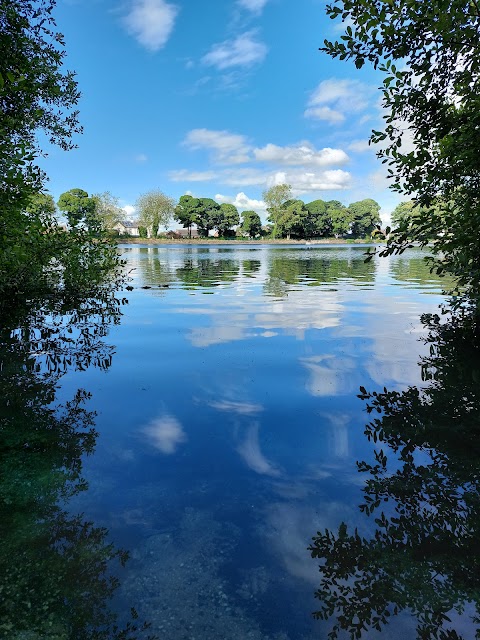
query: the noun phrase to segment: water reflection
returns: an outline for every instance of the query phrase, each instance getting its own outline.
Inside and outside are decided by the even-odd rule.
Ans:
[[[362,286],[373,282],[375,277],[375,263],[365,263],[362,255],[358,251],[348,259],[330,259],[325,256],[316,257],[314,252],[310,252],[307,257],[291,255],[273,257],[269,265],[268,278],[265,284],[265,292],[276,297],[285,297],[291,289],[291,285],[302,283],[313,286],[332,284],[342,280],[348,280],[355,284]]]
[[[129,554],[110,543],[108,530],[69,510],[68,502],[88,488],[82,474],[83,459],[94,452],[96,441],[95,414],[87,409],[89,393],[79,389],[69,401],[60,403],[57,399],[60,378],[69,370],[84,371],[89,365],[105,370],[110,366],[113,347],[105,342],[109,327],[120,320],[119,301],[105,290],[103,297],[84,300],[29,301],[24,309],[9,309],[10,316],[2,318],[0,333],[0,383],[2,391],[0,402],[0,531],[2,542],[0,549],[0,636],[17,640],[58,640],[68,638],[83,640],[133,640],[146,637],[146,625],[135,622],[135,610],[120,623],[110,606],[110,601],[119,584],[117,571],[126,561]]]
[[[425,388],[410,386],[406,391],[362,392],[362,398],[367,401],[367,411],[374,416],[365,431],[368,439],[375,444],[375,461],[357,463],[360,472],[368,475],[360,511],[374,519],[374,530],[365,536],[342,523],[336,532],[327,529],[318,533],[311,547],[312,556],[320,560],[321,581],[316,594],[320,604],[316,616],[323,619],[335,618],[330,637],[335,639],[343,629],[354,639],[371,629],[382,630],[392,617],[406,610],[413,615],[417,624],[417,637],[424,639],[455,639],[480,635],[480,556],[478,544],[480,532],[480,340],[478,332],[467,316],[454,317],[441,324],[438,316],[425,316],[423,320],[429,329],[430,355],[422,359],[420,365]]]
[[[447,277],[441,279],[435,274],[430,271],[430,264],[425,258],[417,257],[400,257],[392,263],[391,272],[394,279],[403,284],[409,284],[413,286],[423,285],[425,287],[436,287],[440,281],[444,290],[450,290],[453,286],[453,280]]]
[[[190,248],[137,248],[129,253],[129,265],[137,267],[131,301],[121,327],[113,333],[118,352],[107,376],[90,376],[101,435],[95,458],[85,468],[93,489],[84,502],[87,509],[133,551],[120,592],[121,603],[139,602],[139,614],[152,621],[156,632],[167,640],[189,637],[264,640],[304,640],[327,636],[311,617],[311,596],[319,574],[306,549],[313,531],[334,526],[342,517],[355,526],[363,517],[355,511],[361,489],[353,461],[370,449],[361,437],[362,404],[356,397],[360,383],[375,387],[376,377],[396,388],[418,380],[416,331],[420,309],[434,309],[442,298],[424,297],[424,287],[392,287],[392,261],[375,262],[364,271],[362,248],[299,249],[266,247]],[[284,294],[276,296],[265,291],[274,266]],[[158,261],[163,268],[156,282],[155,267],[141,264]]]

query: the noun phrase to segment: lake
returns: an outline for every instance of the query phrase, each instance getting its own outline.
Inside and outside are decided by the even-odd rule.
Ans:
[[[82,475],[89,487],[65,500],[66,510],[108,530],[107,539],[131,554],[124,568],[115,570],[120,582],[112,607],[122,614],[132,607],[152,625],[150,631],[165,640],[199,639],[304,640],[327,637],[331,624],[311,618],[317,604],[313,595],[319,583],[318,563],[307,549],[318,529],[336,529],[342,520],[367,535],[372,525],[359,510],[364,479],[357,471],[356,460],[371,460],[375,445],[363,436],[367,417],[364,402],[357,397],[360,385],[371,391],[423,384],[418,359],[428,352],[419,315],[435,311],[443,300],[441,279],[431,275],[420,251],[413,249],[398,257],[364,263],[365,246],[177,245],[164,246],[120,245],[132,282],[120,324],[111,327],[105,339],[115,349],[109,366],[66,372],[57,395],[66,403],[80,387],[91,394],[86,408],[95,412],[96,450],[84,458]],[[364,637],[403,638],[414,634],[414,623],[403,614],[381,634],[372,631]]]

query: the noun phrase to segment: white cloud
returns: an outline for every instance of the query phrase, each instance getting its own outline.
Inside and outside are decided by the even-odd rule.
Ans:
[[[187,441],[187,437],[180,423],[175,417],[168,415],[164,415],[154,420],[140,431],[146,436],[149,443],[155,448],[167,455],[175,453],[179,445]]]
[[[202,181],[206,182],[216,179],[219,183],[236,188],[249,187],[247,186],[268,187],[283,183],[290,184],[295,195],[316,191],[331,190],[341,190],[350,188],[351,182],[351,173],[340,169],[335,169],[323,171],[291,171],[259,170],[251,168],[244,168],[240,170],[228,169],[217,173],[209,172],[190,172],[186,170],[173,171],[168,175],[172,181]],[[229,202],[236,203],[232,198]],[[237,194],[241,197],[246,194]]]
[[[135,37],[140,44],[151,51],[157,51],[164,47],[170,36],[179,10],[175,5],[169,3],[164,0],[134,0],[130,12],[124,19],[124,23],[128,32]]]
[[[222,203],[227,203],[232,204],[238,209],[242,211],[246,210],[250,210],[261,211],[265,210],[266,205],[262,200],[258,200],[249,198],[244,192],[240,192],[235,196],[228,196],[220,194],[216,194],[214,198],[217,202]]]
[[[245,167],[244,168],[224,171],[222,177],[222,183],[226,185],[237,187],[256,186],[261,186],[266,184],[269,174],[270,173],[253,168]]]
[[[308,142],[304,142],[296,145],[282,147],[272,144],[268,144],[262,148],[256,148],[254,151],[255,158],[260,161],[286,165],[319,166],[337,165],[346,163],[349,159],[347,155],[343,150],[337,149],[325,148],[318,150]]]
[[[238,0],[239,6],[250,11],[254,13],[261,13],[266,4],[267,4],[268,0]]]
[[[137,154],[134,159],[136,163],[141,164],[147,163],[148,157],[146,154],[140,153],[141,154]]]
[[[174,182],[206,182],[211,181],[218,178],[218,173],[213,171],[191,171],[184,169],[171,171],[168,175],[170,180]]]
[[[325,120],[333,124],[344,121],[346,113],[356,113],[365,110],[368,106],[372,89],[373,88],[359,81],[347,79],[341,80],[334,78],[328,80],[322,81],[312,93],[308,102],[305,116],[311,118]]]
[[[254,65],[263,61],[268,51],[267,46],[262,42],[255,38],[255,31],[250,31],[236,37],[235,39],[216,44],[211,49],[202,59],[203,64],[215,67],[220,70],[224,70],[234,67],[249,67]]]
[[[290,184],[295,195],[299,195],[311,192],[327,190],[338,190],[349,189],[351,182],[351,176],[349,172],[338,169],[336,170],[329,170],[322,172],[278,172],[271,176],[267,181],[267,186],[271,186],[284,183]]]
[[[316,119],[320,120],[324,120],[332,124],[337,124],[342,122],[345,120],[345,116],[339,111],[331,108],[327,106],[321,107],[313,107],[307,108],[304,115],[308,118]]]
[[[250,148],[244,135],[234,134],[225,130],[211,130],[204,128],[191,130],[184,139],[183,145],[192,150],[206,149],[212,151],[215,161],[226,164],[234,164],[243,163],[248,161]]]
[[[350,161],[347,153],[341,149],[328,148],[318,149],[308,141],[282,146],[269,143],[262,147],[253,147],[245,136],[225,130],[212,130],[204,128],[188,131],[182,144],[191,150],[210,150],[211,160],[217,164],[230,165],[216,171],[192,171],[185,169],[171,171],[169,175],[170,179],[177,182],[206,182],[215,180],[224,185],[239,189],[250,187],[266,187],[285,182],[292,185],[293,190],[296,195],[313,191],[334,190],[350,188],[351,174],[336,167]],[[229,202],[243,210],[252,208],[264,210],[265,206],[261,200],[252,200],[242,190],[235,196],[216,194],[217,201]],[[241,164],[247,166],[234,166]]]
[[[123,208],[123,209],[128,216],[132,216],[135,212],[136,210],[134,206],[130,205],[125,205]]]

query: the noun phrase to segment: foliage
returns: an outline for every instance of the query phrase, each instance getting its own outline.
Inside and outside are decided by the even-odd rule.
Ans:
[[[225,203],[221,203],[220,206],[220,215],[216,225],[218,232],[219,236],[226,236],[229,230],[234,226],[238,225],[240,221],[240,217],[237,208],[233,204]]]
[[[25,209],[25,213],[38,220],[52,220],[54,215],[56,212],[56,206],[53,198],[50,194],[39,192],[35,193],[32,193],[28,200]]]
[[[241,229],[242,233],[247,234],[250,238],[254,238],[261,233],[262,228],[260,216],[254,211],[248,210],[242,212],[242,218]]]
[[[423,321],[430,330],[427,340],[431,354],[420,362],[425,388],[410,387],[405,391],[368,392],[362,387],[360,398],[367,401],[367,412],[374,417],[365,430],[366,437],[375,444],[374,463],[358,462],[358,471],[368,475],[364,488],[364,499],[359,509],[367,516],[375,515],[375,532],[367,538],[341,524],[337,532],[327,531],[317,533],[310,548],[312,556],[320,560],[321,583],[316,593],[321,608],[314,614],[323,620],[335,616],[336,621],[329,637],[336,638],[343,629],[352,638],[359,638],[364,630],[372,629],[382,630],[391,617],[407,609],[417,620],[417,637],[426,640],[437,638],[442,640],[462,638],[461,629],[451,612],[470,614],[479,635],[480,587],[480,556],[477,543],[480,532],[480,386],[480,342],[475,319],[471,312],[463,310],[442,323],[436,315],[423,316]]]
[[[328,214],[326,202],[320,199],[304,204],[309,213],[306,237],[329,237],[333,235],[333,228],[331,216]]]
[[[139,216],[139,220],[142,226],[147,227],[150,236],[157,237],[160,226],[167,227],[175,212],[175,201],[159,190],[153,190],[140,195],[137,201],[136,206]]]
[[[70,229],[78,228],[80,225],[84,225],[91,231],[98,231],[100,224],[97,215],[97,202],[95,198],[89,196],[87,192],[81,189],[76,188],[61,194],[58,201],[58,208],[65,213]]]
[[[276,218],[276,234],[282,236],[286,236],[289,240],[291,236],[296,237],[306,237],[305,229],[306,229],[309,212],[306,208],[304,202],[300,200],[288,200],[281,208]]]
[[[189,237],[191,237],[191,226],[196,223],[198,213],[201,207],[200,200],[189,195],[181,196],[177,205],[175,208],[174,215],[175,220],[181,223],[183,227],[188,229],[189,233]]]
[[[220,212],[220,205],[214,200],[210,198],[198,198],[199,204],[196,213],[195,221],[200,233],[204,237],[208,237],[209,231],[215,228],[221,219]]]
[[[267,206],[267,211],[269,214],[268,220],[274,224],[273,232],[273,237],[277,237],[277,218],[281,215],[283,206],[287,201],[291,199],[292,194],[290,185],[284,183],[273,186],[262,193],[262,197]]]
[[[55,4],[53,0],[42,0],[36,3],[25,0],[0,0],[0,7],[0,156],[0,173],[2,180],[0,191],[0,235],[11,223],[10,214],[13,209],[17,212],[24,207],[29,195],[41,189],[44,177],[35,160],[42,152],[37,137],[39,130],[52,143],[64,149],[72,148],[71,135],[80,130],[75,107],[80,97],[73,73],[63,71],[62,66],[65,55],[63,36],[57,32],[52,12]]]
[[[349,211],[343,204],[335,200],[326,202],[327,209],[327,213],[331,222],[332,233],[336,237],[345,235],[350,231],[351,225],[351,217]]]
[[[392,224],[396,226],[404,225],[408,223],[414,214],[416,206],[413,200],[400,202],[393,211],[391,217]]]
[[[107,231],[112,230],[114,226],[125,218],[125,213],[119,204],[119,199],[107,191],[102,193],[96,194],[92,196],[95,202],[95,213],[100,223],[102,230]]]
[[[375,228],[381,224],[381,219],[379,215],[380,205],[372,199],[366,199],[350,204],[348,208],[351,216],[351,232],[353,236],[361,238],[370,236]]]
[[[437,0],[427,3],[418,0],[395,2],[383,0],[374,3],[367,0],[336,0],[327,9],[331,18],[340,17],[349,24],[340,42],[326,41],[322,50],[334,57],[353,60],[358,69],[368,62],[384,74],[382,90],[382,106],[386,113],[384,131],[374,131],[371,140],[381,146],[378,155],[388,167],[393,189],[414,199],[421,208],[415,223],[407,228],[402,225],[391,234],[382,255],[402,252],[412,239],[425,246],[433,237],[432,248],[436,256],[436,267],[455,276],[464,295],[476,301],[477,316],[480,312],[480,168],[477,158],[480,145],[480,8],[475,0]],[[406,133],[411,140],[411,145],[404,145]]]
[[[72,148],[72,135],[80,131],[75,109],[79,96],[73,73],[63,71],[62,66],[65,55],[63,37],[57,30],[53,16],[54,1],[48,0],[30,2],[19,0],[0,0],[0,173],[2,177],[0,190],[0,310],[5,310],[6,306],[20,304],[25,296],[37,297],[41,293],[56,296],[69,279],[68,273],[80,269],[68,261],[80,256],[85,264],[81,246],[74,248],[70,239],[57,224],[51,198],[42,192],[45,176],[38,166],[36,158],[45,153],[39,141],[55,144],[64,149]],[[90,235],[79,231],[75,240],[85,243],[85,254],[92,255],[97,251],[95,261],[102,266],[102,278],[106,275],[107,262],[115,272],[119,261],[112,260],[113,254],[93,231]]]

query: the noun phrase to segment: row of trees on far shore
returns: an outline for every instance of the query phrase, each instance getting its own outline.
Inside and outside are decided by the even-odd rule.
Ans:
[[[221,238],[240,236],[253,238],[263,236],[278,238],[322,238],[346,236],[360,238],[371,236],[381,222],[379,214],[380,205],[372,199],[365,199],[346,206],[337,200],[326,201],[318,199],[307,203],[301,200],[292,198],[291,187],[286,184],[279,184],[262,193],[268,213],[268,224],[263,227],[259,214],[252,210],[240,212],[233,204],[217,202],[211,198],[184,195],[177,201],[158,190],[152,190],[141,195],[137,200],[136,205],[140,234],[145,237],[157,237],[162,227],[167,229],[174,219],[191,234],[192,227],[196,227],[201,237],[207,237],[212,230]],[[64,215],[70,228],[85,226],[91,231],[113,231],[117,224],[125,220],[126,215],[117,198],[108,192],[90,195],[84,190],[76,188],[63,193],[56,204],[50,194],[38,193],[32,197],[28,206],[30,212],[54,214],[57,207]]]

